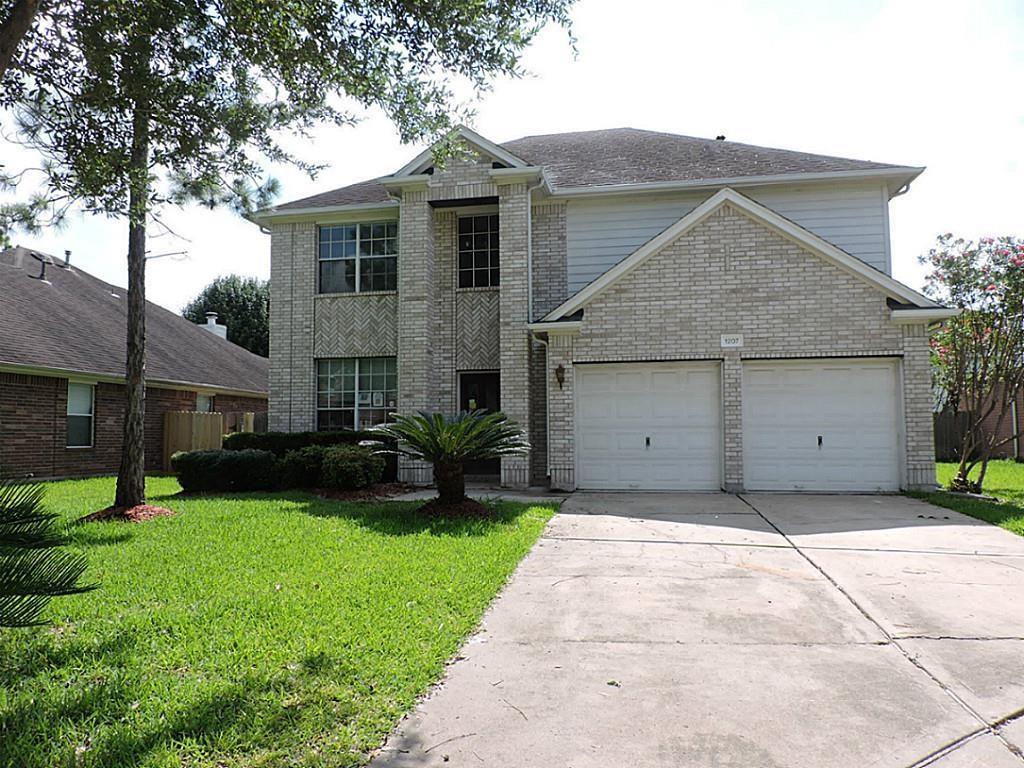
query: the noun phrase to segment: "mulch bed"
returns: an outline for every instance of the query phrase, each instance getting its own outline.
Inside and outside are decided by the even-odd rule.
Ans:
[[[142,504],[132,507],[109,507],[82,517],[77,521],[82,523],[101,521],[131,522],[135,523],[144,522],[157,517],[170,516],[177,513],[167,508],[146,504]]]
[[[348,490],[325,488],[312,489],[314,493],[323,498],[346,501],[365,501],[392,498],[416,490],[415,486],[402,483],[381,483],[366,489]]]
[[[478,501],[468,498],[459,503],[442,505],[436,498],[424,504],[416,510],[419,515],[433,519],[455,519],[475,518],[490,519],[494,517],[494,511]]]

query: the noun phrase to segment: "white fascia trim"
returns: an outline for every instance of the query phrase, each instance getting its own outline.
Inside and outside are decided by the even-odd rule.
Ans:
[[[721,190],[628,256],[547,315],[541,320],[554,320],[577,311],[613,284],[636,268],[671,242],[701,222],[719,207],[728,203],[798,244],[818,254],[826,260],[874,285],[888,295],[907,303],[925,307],[939,307],[936,303],[787,219],[768,208],[729,188]]]
[[[741,186],[745,187],[810,182],[854,179],[891,178],[908,183],[924,171],[925,167],[900,167],[890,169],[782,174],[765,176],[748,176],[680,181],[649,182],[553,188],[552,197],[580,197],[610,195],[634,192],[682,191],[705,188]]]
[[[910,324],[938,322],[960,315],[962,311],[957,308],[931,307],[925,308],[895,309],[891,310],[891,318],[894,323],[901,324]]]
[[[0,372],[52,378],[61,378],[83,383],[102,383],[125,384],[124,376],[78,370],[26,365],[0,362]],[[210,394],[232,395],[262,399],[268,399],[268,392],[228,388],[204,383],[195,383],[172,380],[166,380],[146,377],[145,384],[156,388],[189,391],[200,391]]]
[[[529,166],[524,167],[491,169],[489,173],[490,177],[498,184],[513,184],[511,183],[534,181],[540,178],[543,182],[543,169],[539,167]]]
[[[582,321],[548,321],[548,322],[527,323],[527,329],[535,333],[540,333],[544,332],[555,335],[577,333],[582,327]]]
[[[378,202],[302,208],[275,210],[271,208],[256,212],[250,219],[257,224],[267,221],[296,217],[305,217],[317,215],[375,210],[385,210],[398,207],[400,203],[393,201]]]
[[[525,167],[529,165],[521,159],[467,127],[459,125],[455,130],[456,136],[487,154],[513,167]],[[393,174],[395,177],[411,175],[421,170],[424,165],[433,162],[433,145],[419,153],[415,158]]]

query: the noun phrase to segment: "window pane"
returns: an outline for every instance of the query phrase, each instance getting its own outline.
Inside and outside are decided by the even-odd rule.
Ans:
[[[490,286],[494,287],[499,286],[499,269],[494,268],[490,270]]]
[[[69,382],[68,387],[67,414],[72,415],[91,415],[93,412],[93,386],[89,384]]]
[[[67,447],[88,447],[92,445],[92,416],[68,416],[67,421]]]
[[[471,270],[460,270],[459,275],[459,287],[464,288],[473,287],[473,274]]]
[[[340,293],[355,292],[355,260],[339,260],[337,261],[326,261],[320,263],[320,293]]]

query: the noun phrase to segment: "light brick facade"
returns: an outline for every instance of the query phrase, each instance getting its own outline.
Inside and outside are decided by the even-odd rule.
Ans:
[[[502,460],[501,479],[506,487],[546,483],[565,490],[575,489],[574,366],[581,363],[688,360],[720,360],[722,382],[723,488],[733,491],[744,489],[742,417],[743,363],[749,359],[882,356],[900,360],[903,424],[904,484],[914,488],[935,483],[927,327],[894,324],[882,290],[830,263],[727,204],[586,304],[579,330],[536,338],[526,328],[567,299],[567,204],[531,194],[529,178],[493,172],[491,159],[471,155],[389,187],[401,204],[366,214],[362,220],[399,219],[399,275],[397,292],[316,296],[316,226],[332,219],[315,217],[273,226],[272,258],[270,428],[296,430],[315,428],[315,360],[322,357],[396,356],[398,364],[399,409],[457,411],[460,372],[500,370],[501,408],[527,430],[532,447],[529,457]],[[458,288],[457,221],[464,209],[498,212],[500,236],[500,288]],[[414,482],[431,482],[430,467],[402,461],[400,478]],[[743,334],[743,349],[722,350],[721,334]]]
[[[548,408],[552,485],[567,490],[575,489],[572,369],[573,363],[685,360],[721,360],[723,395],[724,488],[734,491],[743,490],[742,397],[743,359],[887,356],[902,359],[906,477],[909,488],[935,484],[927,333],[924,326],[899,326],[892,322],[885,296],[877,289],[820,258],[726,204],[699,225],[672,242],[587,305],[579,333],[553,336],[548,352]],[[743,334],[743,349],[722,351],[722,334]],[[555,379],[557,366],[565,367],[565,383],[560,390]]]

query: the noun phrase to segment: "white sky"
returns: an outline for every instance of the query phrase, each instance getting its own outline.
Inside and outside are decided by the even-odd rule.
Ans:
[[[563,30],[547,29],[524,58],[532,77],[497,83],[478,105],[474,128],[497,143],[530,134],[625,126],[709,137],[720,134],[746,143],[928,167],[909,192],[891,204],[894,276],[918,288],[922,271],[915,261],[941,231],[971,236],[1024,233],[1024,0],[761,0],[717,0],[708,3],[649,0],[582,0],[573,11],[579,54],[574,60]],[[189,249],[186,260],[160,259],[148,263],[148,298],[176,311],[216,276],[233,272],[266,278],[269,273],[269,238],[229,211],[169,210],[163,218],[190,243],[167,237],[150,242],[153,253]],[[315,182],[290,168],[272,168],[284,188],[278,203],[392,172],[422,149],[401,145],[386,118],[370,114],[358,127],[320,131],[315,141],[293,144],[308,159],[331,164]],[[115,284],[125,284],[126,226],[121,222],[75,215],[63,230],[14,240],[58,255],[70,247],[75,264]],[[0,145],[6,163],[24,158],[11,147]]]

